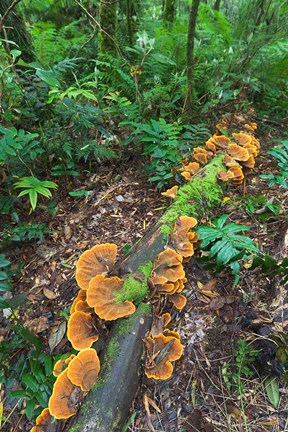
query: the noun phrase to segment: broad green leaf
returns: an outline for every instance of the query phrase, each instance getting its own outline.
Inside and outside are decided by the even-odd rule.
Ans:
[[[0,299],[0,309],[5,309],[10,308],[10,306],[9,302],[8,302],[5,300],[1,298]]]
[[[39,383],[29,374],[25,374],[22,376],[22,380],[24,384],[34,392],[36,392],[37,391],[39,387]]]
[[[26,401],[26,404],[25,413],[28,419],[31,420],[34,414],[34,412],[36,401],[33,399],[29,399],[31,400]]]
[[[29,193],[29,197],[32,209],[35,210],[35,209],[37,205],[37,192],[34,190],[30,190]]]
[[[268,398],[269,398],[269,400],[274,407],[277,408],[280,398],[279,387],[275,377],[270,376],[265,379],[264,383]]]

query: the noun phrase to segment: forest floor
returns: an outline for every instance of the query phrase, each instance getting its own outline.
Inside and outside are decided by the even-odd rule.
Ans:
[[[186,267],[187,283],[184,292],[188,300],[182,312],[175,309],[163,299],[157,308],[159,313],[170,311],[172,318],[169,328],[179,332],[184,349],[183,357],[176,363],[172,377],[166,381],[155,381],[142,376],[140,387],[131,411],[131,417],[123,431],[185,432],[200,431],[205,432],[228,431],[282,432],[288,429],[288,387],[283,377],[279,378],[275,353],[276,343],[271,338],[272,331],[283,342],[284,323],[288,319],[285,307],[285,294],[277,279],[261,273],[260,269],[243,268],[238,286],[233,289],[233,278],[227,271],[217,274],[204,269],[202,264],[193,258]],[[26,263],[15,281],[14,294],[27,293],[27,299],[19,314],[23,323],[43,340],[44,350],[53,354],[70,351],[71,347],[65,334],[58,332],[58,339],[51,339],[52,329],[65,327],[68,310],[78,290],[75,280],[75,265],[80,255],[89,248],[100,243],[116,243],[120,257],[154,225],[167,206],[167,202],[140,171],[137,161],[131,161],[124,166],[109,166],[100,168],[93,176],[74,179],[71,184],[63,182],[53,197],[57,202],[59,212],[53,217],[38,208],[32,218],[37,222],[46,222],[52,233],[37,243],[29,243],[5,252],[13,263]],[[221,206],[214,215],[228,214],[230,219],[237,223],[251,226],[249,234],[261,250],[279,259],[287,254],[288,243],[287,234],[287,193],[280,185],[269,188],[266,180],[262,180],[258,175],[275,171],[275,160],[267,154],[269,137],[260,138],[262,148],[253,173],[248,176],[244,184],[237,188],[229,187]],[[6,432],[29,431],[32,424],[11,402],[7,401],[3,389],[1,395],[7,420],[2,430]],[[252,213],[247,209],[248,197],[256,197],[262,195],[274,199],[274,205],[281,203],[280,215],[274,214],[260,204],[255,206],[256,212]],[[267,375],[275,377],[280,394],[278,407],[273,406],[265,388]],[[11,331],[7,326],[7,319],[2,316],[0,320],[1,326],[0,340],[8,339]],[[262,348],[253,365],[245,365],[245,358],[249,360],[249,349]],[[67,195],[69,190],[89,189],[88,197],[73,198]],[[239,340],[245,341],[248,352],[239,363]],[[279,317],[279,310],[281,315],[279,325],[275,328],[275,316]],[[245,374],[244,366],[249,366],[250,373]]]

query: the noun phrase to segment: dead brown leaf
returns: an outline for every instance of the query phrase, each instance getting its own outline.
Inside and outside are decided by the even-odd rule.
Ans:
[[[57,299],[55,298],[59,297],[59,293],[56,293],[51,290],[47,289],[49,288],[44,287],[43,289],[43,293],[47,299],[48,298],[50,300]]]

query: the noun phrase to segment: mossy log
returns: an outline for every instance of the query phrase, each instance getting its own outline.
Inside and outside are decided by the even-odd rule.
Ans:
[[[152,321],[152,313],[149,305],[142,303],[131,317],[117,321],[112,329],[111,334],[100,357],[102,361],[99,381],[89,393],[79,411],[78,415],[69,422],[65,428],[65,432],[119,432],[127,418],[132,403],[136,393],[139,380],[139,372],[143,348],[142,340],[149,329]],[[205,215],[209,216],[220,203],[223,193],[223,188],[217,180],[217,172],[221,169],[226,169],[223,165],[223,155],[216,157],[195,175],[192,181],[179,188],[176,198],[154,227],[130,250],[129,254],[112,270],[111,274],[117,274],[137,273],[140,267],[155,259],[156,255],[161,252],[167,243],[171,228],[179,216],[192,216],[199,220]]]

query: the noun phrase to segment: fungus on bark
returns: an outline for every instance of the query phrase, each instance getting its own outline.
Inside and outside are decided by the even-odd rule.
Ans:
[[[192,257],[194,253],[194,249],[192,244],[189,240],[187,233],[183,232],[179,232],[181,233],[170,234],[170,239],[171,245],[176,252],[180,255],[185,258]]]
[[[161,193],[162,196],[169,198],[174,199],[176,198],[179,186],[176,185],[166,191]]]
[[[88,304],[86,300],[81,300],[77,302],[75,306],[75,311],[81,311],[90,314],[94,311],[93,310]]]
[[[86,291],[82,289],[79,289],[78,293],[73,302],[70,309],[70,315],[75,312],[75,308],[77,303],[80,301],[85,301],[86,299]]]
[[[49,408],[44,408],[41,413],[40,413],[36,419],[36,425],[32,427],[31,431],[29,432],[46,432],[47,430],[47,426],[51,424],[52,422],[52,417],[50,413]]]
[[[176,293],[168,296],[168,300],[172,302],[176,309],[181,310],[184,308],[187,302],[187,298],[180,294]]]
[[[197,221],[195,218],[186,216],[182,216],[178,217],[174,225],[173,230],[174,232],[179,233],[183,231],[187,233],[191,229],[195,226],[197,225]]]
[[[83,392],[88,392],[91,388],[93,384],[97,381],[100,369],[100,362],[96,350],[90,348],[82,350],[78,353],[76,357],[69,363],[68,368],[68,377],[73,384],[79,386]]]
[[[114,244],[108,244],[103,244],[97,245],[90,249],[84,252],[79,259],[76,265],[76,280],[80,288],[87,291],[89,284],[90,280],[94,277],[99,274],[107,274],[112,267],[115,263],[117,252],[117,246]]]
[[[217,148],[215,149],[222,149],[220,150],[226,149],[231,142],[229,138],[224,135],[214,135],[207,141],[206,142],[206,147],[208,144],[208,149],[211,143],[212,144]],[[209,150],[211,150],[210,148]]]
[[[240,164],[234,159],[226,153],[224,157],[224,164],[228,167],[236,166],[240,166]]]
[[[86,348],[90,348],[93,343],[99,339],[99,335],[94,325],[93,317],[89,314],[79,311],[75,311],[70,317],[68,323],[67,336],[73,347],[75,349],[80,351]]]
[[[173,372],[173,366],[171,362],[178,360],[182,356],[183,350],[180,340],[172,336],[166,336],[162,334],[159,334],[154,337],[147,337],[144,341],[147,351],[147,358],[146,362],[144,366],[144,372],[148,378],[160,379],[164,380],[170,378]]]
[[[55,364],[53,370],[53,374],[55,377],[59,376],[62,371],[66,368],[69,363],[75,356],[75,354],[71,354],[68,358],[65,359],[64,357],[58,360]]]
[[[102,275],[98,275],[92,279],[87,290],[87,303],[94,308],[95,313],[101,318],[109,321],[128,316],[134,313],[136,309],[134,304],[130,301],[125,301],[122,303],[117,302],[117,294],[121,289],[123,284],[123,280],[117,277],[111,277],[109,278]]]
[[[251,136],[244,133],[232,133],[232,135],[234,139],[235,142],[241,146],[244,146],[246,144],[250,144],[252,140]]]
[[[228,147],[228,155],[232,157],[234,160],[239,161],[247,161],[249,158],[249,154],[247,150],[240,146],[236,144],[230,144]]]
[[[204,148],[198,147],[197,147],[193,149],[193,151],[192,155],[194,160],[198,162],[202,165],[206,165],[208,161],[208,156],[207,152]]]
[[[175,282],[179,279],[184,278],[185,274],[182,264],[183,259],[181,255],[177,254],[173,249],[167,249],[157,255],[154,261],[153,268],[153,276],[162,276],[166,278],[170,282]]]
[[[222,181],[226,181],[225,182],[233,178],[234,178],[234,174],[230,171],[228,171],[220,170],[217,175],[217,178]]]
[[[200,169],[200,167],[199,163],[195,162],[191,162],[187,165],[185,165],[178,171],[183,171],[181,172],[181,176],[182,176],[188,181],[192,180],[193,175]]]
[[[255,160],[253,155],[250,155],[247,161],[242,162],[241,165],[246,168],[252,169],[255,165]]]
[[[244,148],[248,151],[249,155],[253,155],[254,157],[258,157],[257,156],[259,152],[259,151],[255,145],[251,143],[252,144],[246,144],[242,147]]]
[[[48,406],[51,415],[57,419],[66,419],[76,414],[79,404],[83,397],[83,393],[80,388],[72,383],[68,377],[68,371],[66,368],[58,377],[54,385],[52,394],[49,400]]]

